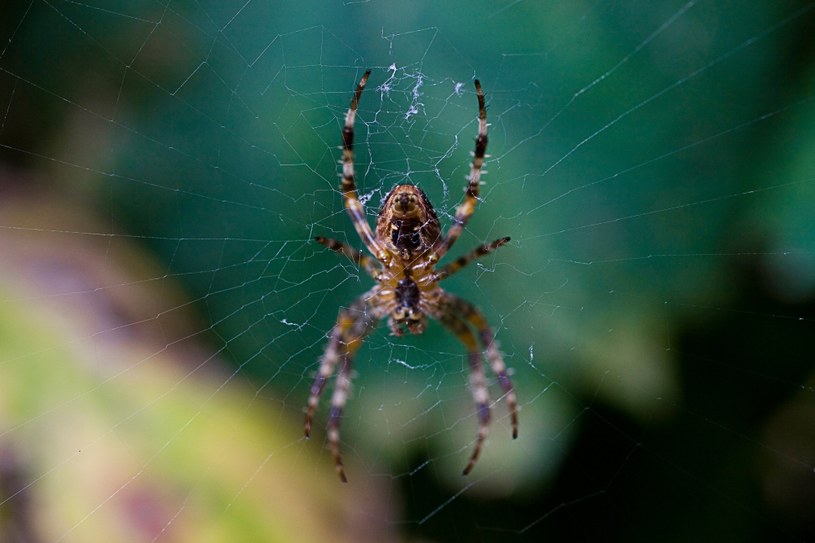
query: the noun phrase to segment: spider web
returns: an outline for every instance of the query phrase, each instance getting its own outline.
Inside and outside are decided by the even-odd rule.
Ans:
[[[515,1],[387,4],[375,1],[280,7],[269,1],[125,2],[35,0],[4,3],[0,49],[0,539],[4,541],[138,541],[515,540],[560,538],[800,540],[811,538],[815,458],[812,335],[815,292],[812,29],[814,2],[572,2],[554,5]],[[342,120],[354,87],[366,67],[373,70],[356,119],[356,177],[371,223],[384,196],[397,183],[416,183],[426,191],[447,228],[464,191],[477,124],[473,78],[480,79],[487,98],[490,140],[480,203],[451,257],[506,234],[513,241],[444,282],[444,288],[476,304],[487,316],[513,375],[520,403],[520,436],[511,440],[507,408],[492,377],[492,428],[480,461],[468,478],[461,475],[478,430],[463,347],[435,323],[421,336],[394,338],[381,326],[358,352],[352,393],[342,421],[342,447],[350,483],[338,483],[324,439],[330,388],[316,416],[313,439],[302,438],[302,409],[336,314],[372,285],[365,272],[312,241],[318,234],[362,247],[343,208],[337,177]]]

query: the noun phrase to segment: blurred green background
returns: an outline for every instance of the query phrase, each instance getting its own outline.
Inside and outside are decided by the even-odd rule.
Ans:
[[[32,0],[0,6],[0,498],[0,541],[511,541],[522,540],[729,541],[806,540],[815,536],[815,375],[815,151],[815,2],[386,2],[89,2]],[[487,93],[490,143],[481,203],[453,255],[506,234],[513,242],[448,281],[445,288],[476,303],[489,318],[513,375],[522,409],[519,440],[511,440],[504,401],[497,402],[485,455],[469,478],[459,476],[477,431],[463,348],[436,325],[420,337],[392,338],[383,326],[363,346],[342,431],[350,484],[336,482],[322,431],[309,441],[302,439],[302,407],[336,313],[371,285],[364,273],[311,241],[318,234],[361,246],[342,207],[337,178],[341,123],[354,87],[365,68],[374,70],[360,106],[357,128],[357,180],[372,222],[382,199],[396,183],[417,183],[427,192],[447,226],[462,195],[476,128],[475,77]],[[315,423],[321,428],[327,417],[326,399]]]

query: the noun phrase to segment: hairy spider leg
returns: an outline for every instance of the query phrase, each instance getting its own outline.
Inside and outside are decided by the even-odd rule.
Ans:
[[[494,251],[505,244],[510,241],[510,237],[504,237],[489,243],[485,243],[477,247],[468,253],[447,264],[439,269],[433,277],[434,281],[439,281],[452,275],[460,270],[476,259],[484,256]]]
[[[467,350],[470,373],[470,385],[479,422],[479,428],[475,446],[467,465],[463,471],[463,475],[467,475],[471,471],[478,459],[484,442],[488,435],[490,419],[489,394],[482,365],[481,356],[476,338],[465,322],[449,311],[442,316],[441,321],[462,343]]]
[[[367,221],[364,208],[358,198],[355,180],[354,157],[354,128],[355,118],[360,98],[371,71],[367,70],[363,75],[358,85],[345,118],[345,124],[342,131],[343,142],[341,187],[346,209],[357,232],[366,248],[378,259],[387,265],[390,258],[389,254],[376,239],[370,226]]]
[[[319,399],[323,391],[328,380],[333,375],[335,367],[338,361],[340,356],[344,353],[345,349],[342,343],[342,339],[354,322],[349,318],[343,318],[343,312],[341,312],[337,323],[332,329],[328,345],[320,363],[318,371],[311,386],[306,410],[305,429],[304,431],[306,439],[310,437],[312,420],[319,403]]]
[[[502,356],[494,339],[493,333],[483,314],[474,306],[465,300],[445,292],[445,300],[448,307],[444,310],[459,315],[474,327],[485,350],[487,359],[492,371],[496,376],[508,406],[511,422],[513,439],[517,438],[518,432],[517,397]]]
[[[335,239],[316,236],[315,241],[336,252],[344,255],[368,273],[372,278],[377,279],[380,273],[380,270],[376,262],[369,256],[341,241]]]
[[[340,423],[344,407],[349,393],[353,358],[365,338],[372,330],[378,319],[366,301],[366,294],[349,307],[340,311],[337,323],[332,330],[327,348],[310,391],[307,408],[305,428],[306,437],[310,436],[311,422],[319,402],[320,397],[339,360],[343,360],[336,380],[331,402],[331,406],[328,424],[327,435],[338,475],[343,482],[347,482],[343,467],[339,448],[340,438]]]
[[[349,351],[345,351],[343,358],[343,362],[337,377],[331,402],[331,406],[327,428],[327,434],[335,466],[335,469],[342,482],[347,482],[347,478],[345,474],[340,449],[340,426],[343,409],[346,403],[351,380],[351,372],[353,360],[353,354]]]
[[[441,244],[429,255],[428,263],[432,265],[445,255],[460,237],[467,223],[474,212],[478,199],[480,187],[480,178],[488,140],[485,101],[479,80],[474,81],[477,95],[479,110],[478,130],[468,183],[465,196],[463,200],[456,209],[454,220]]]

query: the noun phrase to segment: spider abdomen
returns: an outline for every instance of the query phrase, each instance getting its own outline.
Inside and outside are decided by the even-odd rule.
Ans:
[[[404,184],[395,186],[387,196],[378,216],[376,231],[377,238],[384,242],[389,249],[403,261],[411,260],[429,251],[441,236],[441,226],[434,210],[425,193],[417,186]]]
[[[391,240],[394,246],[402,251],[406,250],[409,253],[414,253],[421,246],[420,224],[416,221],[394,221],[392,225]]]

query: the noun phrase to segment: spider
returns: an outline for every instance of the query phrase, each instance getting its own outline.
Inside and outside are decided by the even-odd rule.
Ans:
[[[337,474],[343,483],[347,481],[340,452],[340,423],[350,386],[353,358],[363,341],[379,321],[387,317],[392,335],[422,334],[430,316],[439,321],[462,342],[468,353],[471,391],[476,405],[479,427],[475,447],[463,472],[466,476],[475,465],[487,436],[490,419],[490,400],[482,366],[479,342],[505,396],[510,412],[513,439],[518,435],[517,398],[506,367],[484,315],[472,304],[443,290],[437,283],[457,272],[474,260],[490,253],[508,242],[509,236],[482,245],[436,270],[436,264],[458,240],[474,211],[478,199],[481,171],[487,144],[487,129],[485,100],[479,81],[474,81],[478,102],[478,131],[465,197],[457,207],[453,223],[443,237],[438,217],[425,194],[418,186],[404,184],[395,186],[386,197],[372,231],[356,191],[354,164],[354,123],[359,101],[370,73],[368,69],[361,78],[346,114],[343,130],[341,189],[346,210],[365,247],[374,258],[338,240],[318,236],[315,241],[351,259],[375,280],[376,285],[339,312],[337,322],[330,332],[328,344],[311,388],[306,410],[305,437],[310,437],[312,419],[325,386],[339,364],[327,426],[327,435]]]

